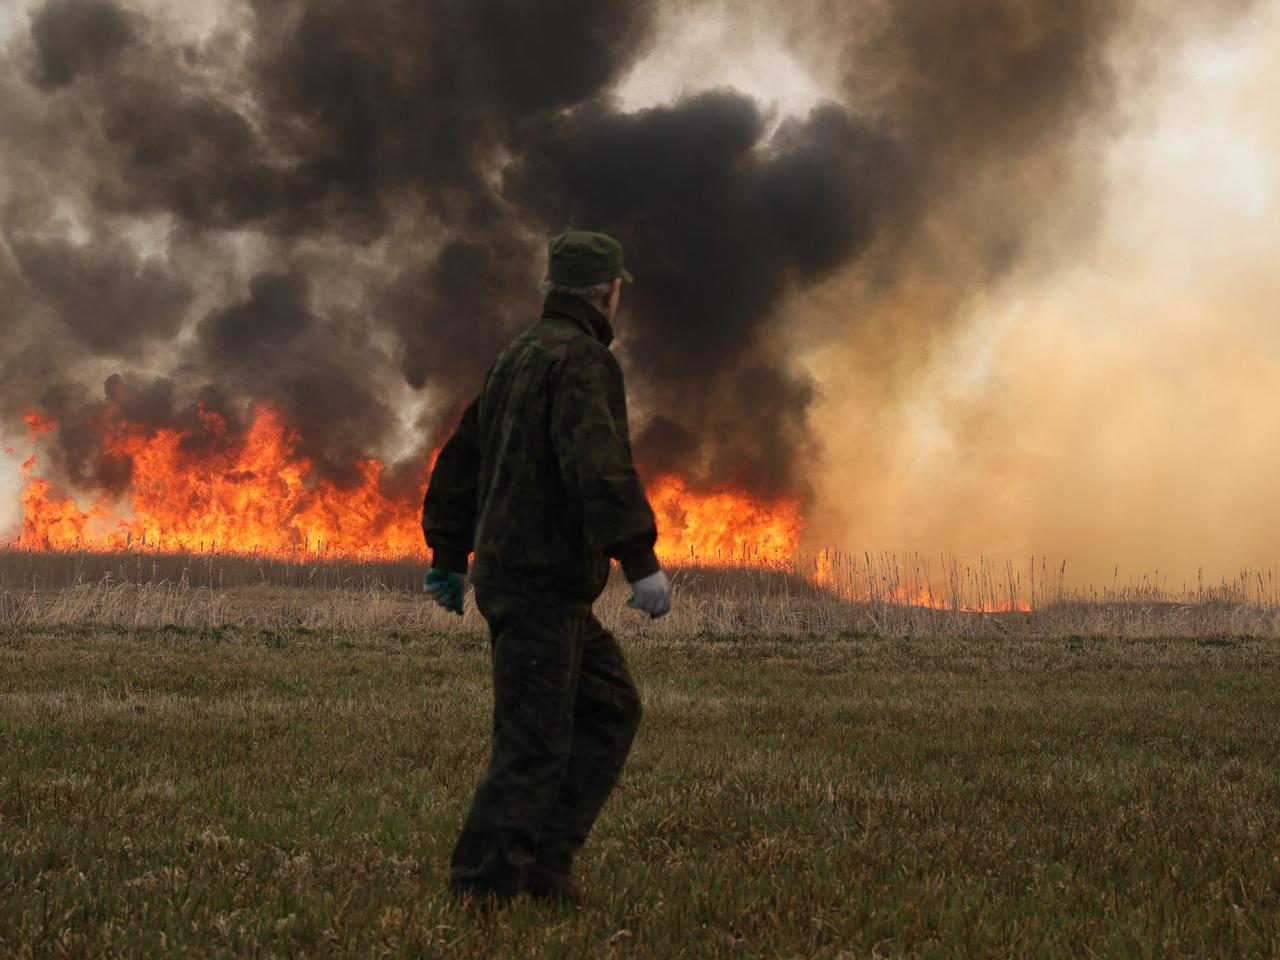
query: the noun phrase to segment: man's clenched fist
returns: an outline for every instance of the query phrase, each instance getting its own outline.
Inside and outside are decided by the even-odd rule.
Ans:
[[[466,588],[466,577],[460,574],[433,568],[424,576],[424,592],[441,607],[459,615],[463,615],[463,599]]]
[[[648,613],[652,619],[656,619],[670,612],[672,601],[672,587],[665,573],[660,570],[655,573],[640,579],[631,584],[633,593],[627,602],[628,606]]]

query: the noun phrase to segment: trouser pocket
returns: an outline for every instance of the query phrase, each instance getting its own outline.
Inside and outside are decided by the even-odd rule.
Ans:
[[[586,619],[517,596],[489,590],[477,598],[492,632],[495,731],[509,749],[553,754],[568,749],[572,728],[573,707]]]

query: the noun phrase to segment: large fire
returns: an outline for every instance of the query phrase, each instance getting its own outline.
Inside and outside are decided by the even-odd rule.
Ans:
[[[277,412],[261,407],[244,436],[236,437],[220,414],[201,411],[198,426],[191,434],[170,429],[148,430],[111,414],[98,420],[101,451],[106,459],[128,465],[129,484],[118,502],[104,498],[84,509],[38,473],[38,452],[30,455],[22,466],[22,530],[13,546],[40,551],[141,549],[162,552],[215,552],[293,557],[426,558],[420,525],[421,499],[436,456],[429,457],[419,483],[393,489],[386,483],[384,463],[371,457],[355,463],[357,483],[341,488],[320,476],[313,463],[299,451],[301,437]],[[824,551],[808,562],[799,553],[804,520],[798,499],[762,499],[731,488],[696,490],[675,474],[652,478],[647,487],[659,527],[658,553],[665,566],[708,565],[777,569],[806,576],[813,584],[841,597],[939,609],[991,612],[1030,609],[1013,593],[995,591],[992,583],[944,582],[938,590],[918,571],[904,572],[889,563]],[[28,439],[38,451],[42,437],[58,429],[56,420],[36,411],[26,415]]]
[[[303,552],[358,556],[421,555],[420,499],[394,498],[382,490],[383,462],[373,458],[355,464],[361,481],[353,488],[340,489],[316,475],[311,462],[297,452],[299,438],[273,410],[260,409],[242,442],[227,442],[227,423],[218,413],[201,413],[202,435],[194,438],[170,429],[147,432],[128,422],[112,421],[102,434],[103,451],[110,459],[131,461],[127,513],[115,519],[109,505],[102,502],[83,512],[71,498],[58,496],[48,481],[31,475],[36,465],[34,454],[23,470],[29,477],[22,494],[23,526],[17,546],[41,550],[150,548],[163,551],[214,551],[287,555]]]
[[[84,509],[37,474],[34,453],[24,465],[23,524],[17,547],[46,550],[147,548],[152,550],[373,557],[424,556],[420,522],[421,496],[432,464],[428,463],[421,486],[411,492],[387,493],[382,482],[384,463],[371,457],[355,464],[361,481],[353,488],[339,488],[317,476],[312,463],[298,451],[300,437],[274,411],[260,408],[242,441],[231,440],[224,417],[203,411],[198,436],[167,429],[148,431],[120,419],[106,419],[102,431],[102,451],[110,459],[129,463],[131,480],[122,505],[100,502]],[[797,553],[802,522],[798,501],[763,501],[737,491],[692,492],[678,476],[662,476],[650,483],[649,490],[660,529],[659,552],[665,564],[704,562],[756,566],[786,561]],[[31,440],[58,427],[50,417],[34,412],[26,416]]]
[[[732,565],[768,565],[788,561],[797,553],[803,522],[798,501],[789,499],[763,501],[729,489],[706,493],[694,493],[678,476],[666,475],[649,484],[648,494],[657,518],[660,533],[658,552],[663,562],[699,562]]]

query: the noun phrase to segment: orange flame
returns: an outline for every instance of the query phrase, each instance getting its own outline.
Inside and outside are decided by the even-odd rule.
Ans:
[[[128,517],[111,524],[104,506],[83,513],[70,498],[56,496],[47,480],[32,477],[23,492],[24,523],[18,546],[34,549],[119,549],[137,544],[158,549],[282,554],[303,551],[363,556],[421,555],[420,496],[393,499],[382,488],[383,462],[371,458],[356,463],[360,481],[353,489],[339,489],[327,480],[315,479],[312,462],[295,452],[300,438],[272,410],[260,409],[242,443],[227,443],[225,418],[201,411],[202,433],[194,438],[166,428],[150,434],[130,423],[112,422],[103,436],[103,450],[112,459],[132,461],[132,484],[129,494]]]
[[[372,458],[356,461],[357,484],[344,490],[317,476],[312,462],[298,452],[300,437],[273,410],[261,408],[243,439],[230,438],[224,417],[200,410],[200,427],[192,434],[166,429],[150,432],[134,424],[109,418],[100,421],[102,451],[108,458],[129,464],[132,479],[123,520],[104,500],[86,511],[35,472],[38,458],[33,453],[21,467],[23,522],[17,546],[34,550],[121,549],[138,546],[156,550],[373,557],[425,556],[419,519],[421,496],[439,451],[433,452],[421,485],[411,491],[388,492],[383,482],[384,463]],[[767,500],[729,489],[695,492],[677,475],[662,475],[648,487],[659,528],[658,554],[665,564],[698,563],[754,567],[788,566],[796,561],[804,523],[798,499]],[[805,574],[815,584],[848,599],[966,612],[1027,611],[1028,603],[991,597],[978,603],[936,594],[927,586],[905,586],[876,577],[860,577],[847,556],[822,551]],[[32,441],[57,428],[55,419],[32,412],[25,417]]]
[[[896,576],[888,577],[875,568],[875,561],[867,555],[865,567],[855,559],[838,551],[822,550],[812,559],[807,575],[814,584],[853,602],[870,602],[966,613],[990,613],[1031,612],[1032,605],[1017,595],[1017,587],[1010,588],[1007,584],[991,584],[978,591],[981,598],[976,601],[958,585],[936,594],[932,587],[912,579],[908,585],[899,583]]]
[[[928,587],[920,587],[913,596],[909,590],[900,587],[896,592],[896,602],[905,605],[916,606],[939,610],[952,610],[968,613],[988,613],[1031,612],[1031,605],[1020,599],[1016,600],[1005,599],[975,603],[955,600],[935,596]]]
[[[233,443],[222,416],[201,410],[201,428],[192,436],[169,428],[152,432],[125,421],[103,420],[102,445],[106,457],[130,463],[132,481],[121,519],[114,520],[105,502],[85,512],[46,480],[32,475],[34,455],[24,469],[23,528],[17,545],[29,549],[122,549],[137,545],[159,550],[287,554],[299,551],[349,556],[421,556],[424,552],[420,524],[421,490],[396,496],[382,489],[383,463],[370,457],[355,464],[361,481],[353,488],[341,489],[315,475],[312,462],[297,452],[300,438],[275,411],[259,408],[245,438]],[[648,490],[660,525],[659,553],[665,562],[700,561],[742,565],[784,563],[796,553],[803,523],[798,500],[763,501],[735,491],[693,492],[676,476],[662,476]],[[33,436],[56,429],[56,421],[38,412],[25,418]]]
[[[50,416],[38,411],[29,411],[24,414],[24,420],[27,426],[29,440],[35,440],[39,435],[51,432],[57,428],[58,424],[56,420]]]
[[[166,429],[150,432],[134,424],[109,418],[100,421],[102,451],[108,458],[129,464],[132,480],[122,518],[104,500],[86,511],[35,474],[37,455],[32,453],[21,467],[23,522],[17,546],[33,550],[120,549],[141,546],[152,550],[373,557],[425,556],[420,526],[420,499],[439,450],[433,452],[421,485],[411,491],[388,492],[383,481],[384,463],[372,458],[356,461],[357,484],[344,490],[317,476],[312,462],[298,452],[300,437],[273,410],[261,408],[243,439],[230,438],[224,417],[200,410],[200,427],[192,434]],[[798,499],[767,500],[729,489],[695,492],[677,475],[662,475],[647,489],[659,526],[658,554],[665,564],[704,563],[754,567],[787,566],[796,561],[804,523]],[[993,597],[977,603],[934,594],[929,587],[905,586],[875,577],[860,578],[847,557],[822,551],[805,574],[814,583],[841,597],[961,612],[1027,611],[1029,604]],[[25,418],[32,441],[57,428],[55,419],[31,412]]]
[[[803,525],[799,501],[791,499],[768,501],[727,489],[703,494],[690,491],[682,478],[664,474],[648,486],[649,498],[657,519],[659,531],[658,553],[663,562],[677,563],[695,561],[754,566],[785,562],[796,554]]]
[[[17,545],[35,549],[61,550],[74,548],[85,540],[87,526],[90,520],[100,516],[101,512],[96,508],[88,513],[81,511],[72,499],[59,496],[54,492],[53,485],[45,479],[30,476],[37,464],[37,457],[32,453],[21,466],[21,474],[27,481],[21,494],[23,510],[23,528]]]

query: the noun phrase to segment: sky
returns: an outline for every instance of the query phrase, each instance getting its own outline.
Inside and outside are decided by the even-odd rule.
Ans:
[[[955,294],[926,262],[901,270],[885,288],[867,257],[792,295],[779,309],[799,319],[778,344],[813,381],[816,400],[807,414],[815,437],[807,545],[1005,558],[1065,560],[1075,580],[1095,582],[1156,571],[1176,580],[1275,564],[1280,532],[1274,481],[1280,464],[1280,229],[1280,130],[1272,95],[1280,76],[1280,4],[1272,0],[1231,21],[1198,23],[1151,55],[1138,36],[1110,50],[1120,105],[1089,143],[1100,172],[1088,194],[1056,206],[1013,269]],[[651,50],[623,75],[613,90],[621,111],[636,112],[705,90],[733,88],[761,103],[771,131],[842,93],[848,67],[829,53],[819,16],[781,23],[762,2],[664,6]],[[1037,179],[995,181],[972,193],[973,206],[939,212],[943,243],[967,217],[979,219]],[[15,524],[23,437],[9,436],[15,454],[0,458],[0,529]],[[0,7],[0,41],[23,24],[29,3]],[[197,35],[213,22],[216,5],[193,4],[183,28]]]

